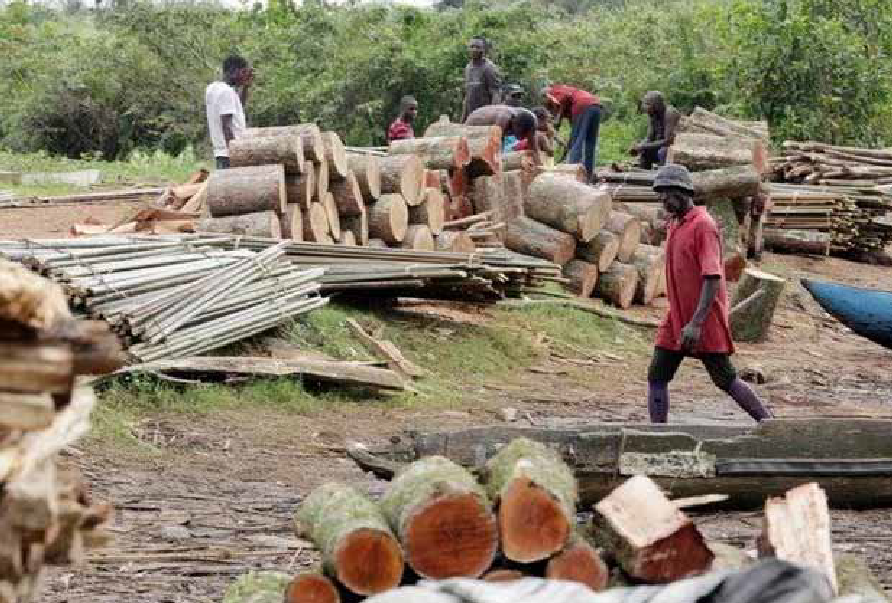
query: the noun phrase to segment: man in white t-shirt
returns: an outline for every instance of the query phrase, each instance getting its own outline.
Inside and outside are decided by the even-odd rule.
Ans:
[[[217,168],[225,169],[230,167],[228,143],[233,139],[243,135],[246,128],[246,121],[243,107],[246,103],[249,88],[253,80],[253,70],[245,59],[236,55],[226,57],[223,63],[223,81],[215,81],[207,87],[205,96],[208,125]]]

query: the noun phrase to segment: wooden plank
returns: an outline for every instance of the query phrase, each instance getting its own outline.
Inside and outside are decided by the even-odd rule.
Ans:
[[[400,350],[391,342],[387,340],[380,340],[375,338],[366,332],[353,318],[347,320],[347,324],[366,346],[375,351],[386,359],[389,368],[394,371],[406,377],[416,378],[425,375],[425,371],[404,357]]]

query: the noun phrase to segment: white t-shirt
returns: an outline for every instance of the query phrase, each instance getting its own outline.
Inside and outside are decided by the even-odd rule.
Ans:
[[[241,137],[246,129],[246,120],[239,95],[233,88],[223,81],[216,81],[207,86],[205,98],[208,126],[215,157],[228,157],[229,153],[222,127],[222,115],[232,115],[232,132],[235,138]]]

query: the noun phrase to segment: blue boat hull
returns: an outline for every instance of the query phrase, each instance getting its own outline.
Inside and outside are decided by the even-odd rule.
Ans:
[[[857,334],[887,348],[892,349],[892,292],[866,289],[831,283],[824,283],[803,279],[802,284],[822,307],[826,311]]]

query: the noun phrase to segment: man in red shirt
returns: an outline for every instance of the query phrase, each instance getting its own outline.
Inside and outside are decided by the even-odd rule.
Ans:
[[[543,89],[542,96],[545,105],[557,119],[555,129],[559,131],[563,118],[570,118],[572,126],[568,152],[565,161],[569,163],[583,163],[590,180],[593,176],[601,115],[601,102],[599,97],[583,90],[566,85],[553,85]]]
[[[648,410],[653,423],[667,423],[669,403],[668,386],[683,359],[688,356],[695,357],[703,363],[714,383],[733,398],[741,408],[757,421],[770,417],[754,391],[738,377],[729,357],[734,351],[728,320],[728,299],[723,267],[721,241],[716,224],[705,208],[693,205],[693,182],[687,168],[677,165],[666,165],[655,176],[653,188],[670,217],[666,250],[666,271],[669,312],[658,331],[653,359],[648,372]]]
[[[415,138],[414,133],[413,124],[417,115],[418,105],[417,100],[412,96],[405,96],[401,99],[400,106],[400,114],[389,127],[387,137],[388,142],[396,140],[408,139]]]

